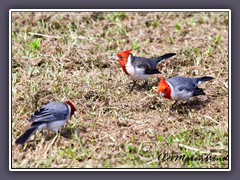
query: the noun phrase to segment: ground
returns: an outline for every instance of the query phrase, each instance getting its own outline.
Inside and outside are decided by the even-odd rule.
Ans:
[[[11,124],[12,150],[12,168],[228,168],[228,105],[228,87],[229,83],[228,64],[228,12],[12,12],[12,120]],[[27,120],[36,109],[51,101],[64,101],[71,100],[77,109],[74,115],[61,129],[59,137],[53,143],[54,133],[46,130],[37,132],[24,146],[14,144],[16,138],[28,128],[30,124]],[[211,76],[215,79],[198,86],[204,89],[206,95],[192,98],[189,107],[184,106],[184,102],[180,102],[174,110],[170,110],[173,101],[158,97],[156,87],[159,79],[163,74],[166,78],[179,75],[189,77]],[[122,70],[116,59],[116,53],[133,48],[132,55],[147,57],[157,57],[166,53],[173,52],[177,55],[164,61],[159,66],[160,74],[151,76],[149,80],[150,90],[143,88],[140,81],[131,94],[129,91],[132,81]]]

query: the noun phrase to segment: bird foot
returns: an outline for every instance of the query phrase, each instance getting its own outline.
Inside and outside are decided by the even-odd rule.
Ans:
[[[176,105],[178,101],[175,101],[172,105],[170,109],[172,112],[174,110]]]
[[[137,81],[135,80],[134,79],[133,84],[130,89],[129,93],[131,93],[133,90],[135,86]]]
[[[184,105],[185,107],[190,108],[190,103],[189,102],[185,102]]]

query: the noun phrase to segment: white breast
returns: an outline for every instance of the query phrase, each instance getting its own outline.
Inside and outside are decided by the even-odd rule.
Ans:
[[[46,125],[46,129],[51,130],[55,132],[56,132],[63,126],[66,121],[67,120],[58,120],[60,121],[55,121],[51,122]]]
[[[171,89],[171,94],[170,94],[172,99],[176,101],[177,100],[184,100],[189,101],[189,98],[192,97],[192,92],[185,90],[179,91],[173,87],[171,83],[167,82]]]
[[[135,69],[131,62],[131,57],[129,56],[127,60],[126,67],[127,72],[130,74],[132,79],[135,80],[148,80],[148,79],[150,75],[148,75],[144,74],[144,69],[138,68]]]

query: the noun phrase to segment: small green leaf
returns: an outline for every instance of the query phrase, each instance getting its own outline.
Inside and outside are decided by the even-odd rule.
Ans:
[[[174,43],[174,40],[172,36],[170,36],[169,39],[169,43],[172,44]]]
[[[181,30],[181,26],[180,23],[177,23],[175,26],[176,30],[180,31]]]
[[[163,142],[163,137],[161,135],[157,135],[157,140],[161,142]]]
[[[139,44],[138,46],[137,42],[133,42],[132,49],[134,50],[138,50],[139,48]]]
[[[215,39],[215,41],[214,41],[216,44],[220,42],[221,36],[222,35],[218,35]]]
[[[40,47],[41,42],[41,38],[38,38],[30,42],[30,47],[33,49],[39,49]]]
[[[197,47],[192,49],[195,51],[193,52],[198,52],[199,50]]]
[[[129,145],[128,148],[129,152],[135,152],[136,151],[136,147]]]
[[[129,159],[134,160],[134,155],[132,154],[127,155],[129,156]]]
[[[155,15],[152,23],[153,27],[155,27],[155,29],[158,25],[157,17]]]
[[[158,167],[158,163],[157,162],[153,162],[150,164],[152,168],[157,168]]]

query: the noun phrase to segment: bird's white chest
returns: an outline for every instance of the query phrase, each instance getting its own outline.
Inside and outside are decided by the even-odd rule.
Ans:
[[[130,55],[127,60],[127,62],[125,66],[126,66],[126,69],[129,75],[130,75],[133,80],[148,80],[149,77],[150,76],[145,74],[145,70],[140,68],[136,68],[132,65]]]
[[[60,120],[51,122],[46,125],[46,129],[51,130],[57,132],[64,124],[67,120],[68,119],[64,120]]]

